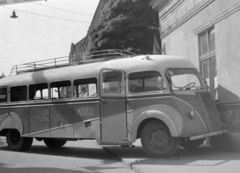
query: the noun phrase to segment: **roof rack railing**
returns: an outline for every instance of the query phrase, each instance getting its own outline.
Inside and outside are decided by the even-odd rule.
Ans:
[[[79,54],[71,55],[65,57],[61,57],[50,59],[39,61],[31,62],[23,64],[13,66],[10,75],[15,75],[29,72],[42,70],[46,69],[62,67],[64,66],[77,65],[85,63],[90,63],[98,61],[104,61],[119,58],[132,57],[136,55],[134,53],[122,50],[114,49],[108,49],[106,50],[96,51],[83,53]]]

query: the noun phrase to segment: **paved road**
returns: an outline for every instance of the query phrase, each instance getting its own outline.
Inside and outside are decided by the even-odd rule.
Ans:
[[[115,155],[121,160],[134,170],[135,170],[141,173],[240,173],[240,153],[236,152],[229,152],[220,150],[216,150],[210,147],[202,147],[198,149],[194,150],[189,150],[181,149],[171,158],[164,158],[154,159],[149,157],[143,150],[139,143],[137,143],[136,147],[132,148],[127,148],[108,146],[106,148],[110,153]]]
[[[9,151],[5,143],[1,144],[0,141],[0,173],[91,173],[130,173],[134,172],[147,173],[206,173],[240,173],[240,154],[236,152],[237,153],[215,150],[209,147],[202,147],[196,150],[187,150],[181,149],[171,158],[154,159],[149,157],[143,150],[139,141],[135,143],[136,147],[132,148],[127,148],[115,146],[104,146],[105,150],[94,141],[88,141],[68,142],[67,145],[60,149],[52,150],[48,148],[41,142],[34,141],[34,144],[30,150],[26,152],[15,152]]]
[[[134,171],[129,168],[124,164],[120,161],[104,150],[94,141],[85,141],[69,142],[62,148],[53,150],[46,147],[43,142],[34,141],[34,143],[30,150],[26,152],[15,152],[9,151],[4,139],[0,142],[0,173],[90,173],[133,173]]]

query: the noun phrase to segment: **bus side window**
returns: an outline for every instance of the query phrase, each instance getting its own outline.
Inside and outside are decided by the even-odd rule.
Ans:
[[[23,101],[27,101],[27,86],[17,86],[15,87],[11,87],[10,90],[10,101],[12,102]]]
[[[147,92],[164,90],[166,89],[166,85],[161,76],[157,71],[145,71],[141,72],[137,72],[129,74],[129,91],[130,93],[134,93]]]
[[[7,88],[0,88],[0,103],[7,102]]]
[[[70,98],[71,96],[71,82],[69,81],[61,81],[59,82],[54,82],[50,83],[51,99],[57,99]]]
[[[103,73],[103,92],[106,93],[117,93],[121,94],[124,90],[122,86],[123,85],[122,76],[122,72],[118,71],[111,71]]]
[[[39,84],[34,84],[29,86],[29,100],[44,100],[48,99],[48,84],[46,83],[43,83]]]
[[[73,93],[74,97],[80,97],[78,98],[85,97],[96,97],[97,95],[97,79],[95,78],[88,78],[86,79],[78,79],[74,81],[74,91]]]

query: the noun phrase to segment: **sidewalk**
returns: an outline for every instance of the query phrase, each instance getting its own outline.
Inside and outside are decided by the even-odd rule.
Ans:
[[[224,173],[228,172],[235,173],[240,173],[240,154],[216,150],[209,147],[203,147],[196,150],[186,150],[180,149],[172,158],[162,159],[158,159],[150,158],[144,151],[138,142],[138,146],[132,148],[128,148],[112,146],[105,146],[104,149],[115,156],[129,166],[129,167],[137,172],[144,173],[160,173],[158,172],[167,173],[204,173]]]

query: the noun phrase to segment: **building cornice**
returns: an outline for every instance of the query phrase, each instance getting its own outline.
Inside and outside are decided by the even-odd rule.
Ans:
[[[179,17],[179,10],[180,6],[182,11],[183,3],[185,8],[187,4],[185,3],[190,3],[187,5],[190,5],[191,0],[186,1],[182,0],[180,0],[170,9],[160,17],[159,21],[160,25],[160,28],[161,38],[163,38],[165,37],[177,28],[190,19],[207,6],[215,0],[208,0],[198,1],[199,3],[199,5],[191,6],[193,8],[187,12],[183,13],[185,14],[181,16],[183,17]],[[188,7],[187,9],[189,9]],[[174,19],[176,20],[173,20]]]
[[[182,0],[152,0],[149,4],[152,8],[153,9],[158,12],[159,12],[159,18],[163,16],[166,13],[172,8],[180,1],[184,1]]]
[[[202,24],[198,27],[195,29],[194,28],[194,32],[196,35],[211,27],[217,23],[221,21],[231,15],[240,10],[240,2],[238,2],[233,5],[220,12],[220,13],[215,16],[207,21],[203,24]]]

